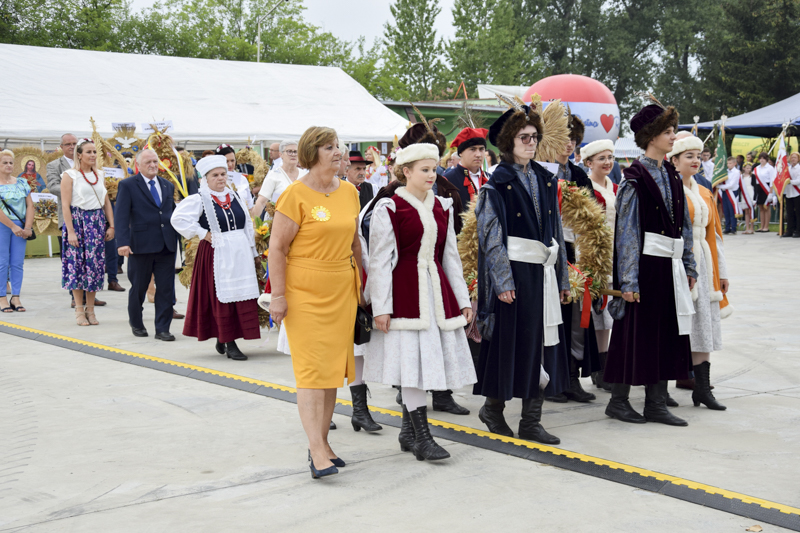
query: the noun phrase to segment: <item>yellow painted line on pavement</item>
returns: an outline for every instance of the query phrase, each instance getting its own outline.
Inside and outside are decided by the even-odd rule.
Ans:
[[[429,419],[429,423],[436,426],[511,444],[521,447],[546,452],[635,474],[699,490],[731,499],[738,499],[745,503],[756,504],[767,509],[774,509],[787,514],[800,515],[800,509],[786,505],[670,475],[592,456],[511,437],[506,437],[471,427],[438,420]],[[45,331],[0,321],[0,325],[11,328],[120,354],[202,372],[292,393],[298,392],[295,388],[207,368],[112,347]],[[369,406],[371,411],[401,418],[401,412],[373,406]],[[338,404],[352,406],[352,402],[336,398]]]

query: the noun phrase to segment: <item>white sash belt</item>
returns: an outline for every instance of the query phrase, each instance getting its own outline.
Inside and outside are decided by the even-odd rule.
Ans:
[[[563,323],[560,308],[560,300],[557,280],[554,266],[558,258],[559,247],[554,238],[552,241],[553,245],[548,247],[539,241],[510,236],[507,239],[508,258],[513,261],[544,265],[543,323],[544,327],[544,346],[553,346],[559,343],[558,326]]]
[[[675,303],[677,315],[679,335],[690,335],[692,328],[692,317],[695,313],[690,290],[687,281],[687,275],[682,260],[684,242],[682,238],[675,239],[662,235],[646,232],[642,254],[651,256],[668,258],[672,258],[672,269]]]

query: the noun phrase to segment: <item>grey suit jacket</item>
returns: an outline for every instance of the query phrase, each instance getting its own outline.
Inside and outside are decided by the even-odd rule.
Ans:
[[[58,209],[59,228],[63,226],[63,213],[61,205],[61,182],[63,173],[70,168],[68,163],[63,156],[47,164],[46,181],[46,185],[49,192],[57,196],[59,204]]]

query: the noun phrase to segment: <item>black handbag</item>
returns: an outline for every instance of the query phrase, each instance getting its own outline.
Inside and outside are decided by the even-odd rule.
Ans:
[[[24,218],[19,216],[19,214],[6,202],[4,198],[0,197],[0,201],[2,201],[6,208],[19,220],[24,223]],[[29,241],[35,240],[36,238],[35,230],[31,227],[31,235],[26,239]]]
[[[355,322],[354,343],[357,345],[362,345],[369,342],[372,327],[373,319],[372,315],[359,305],[357,308],[357,313]]]

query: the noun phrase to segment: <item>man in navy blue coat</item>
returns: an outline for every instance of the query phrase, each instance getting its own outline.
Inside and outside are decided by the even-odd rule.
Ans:
[[[175,256],[178,239],[170,221],[174,208],[174,185],[158,177],[158,156],[153,150],[142,150],[137,159],[140,173],[122,180],[119,184],[115,211],[118,251],[120,255],[128,258],[128,277],[131,283],[128,306],[129,321],[133,334],[138,337],[148,337],[142,318],[143,303],[152,275],[156,284],[155,307],[156,340],[171,341],[176,339],[169,331],[173,315],[173,305],[175,293]]]

